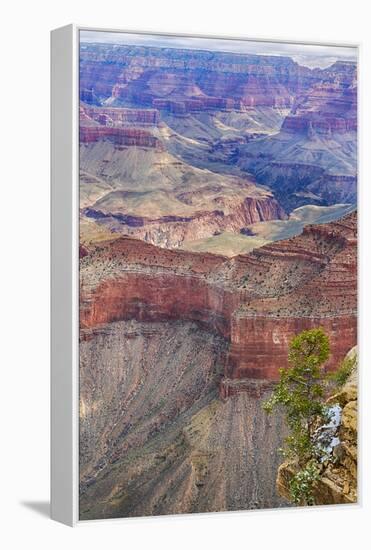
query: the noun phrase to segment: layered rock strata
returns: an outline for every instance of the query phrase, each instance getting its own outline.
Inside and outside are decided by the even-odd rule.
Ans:
[[[160,150],[164,150],[163,146],[160,140],[147,131],[137,128],[114,127],[98,125],[100,126],[80,126],[80,144],[85,144],[97,142],[104,140],[112,141],[117,146],[133,146],[154,148]]]
[[[228,359],[225,366],[223,383],[230,387],[229,380],[250,379],[276,380],[279,368],[286,366],[288,345],[292,336],[304,329],[322,325],[330,337],[332,354],[327,368],[336,366],[347,350],[356,343],[357,324],[356,267],[356,214],[352,213],[338,222],[305,228],[300,236],[264,247],[249,254],[229,260],[222,256],[161,249],[130,238],[122,238],[90,247],[88,254],[81,259],[81,296],[80,319],[82,328],[100,326],[115,321],[133,318],[142,321],[162,321],[179,319],[197,322],[202,326],[219,334],[229,342]],[[223,396],[232,390],[221,388]]]
[[[356,76],[354,71],[353,79],[336,78],[333,82],[320,82],[297,97],[291,111],[283,121],[279,134],[238,146],[238,164],[245,169],[254,174],[258,181],[270,186],[278,199],[288,209],[306,204],[334,204],[334,202],[356,202],[357,167],[357,95]]]
[[[285,212],[276,200],[271,196],[267,195],[260,198],[248,197],[235,197],[236,206],[233,210],[230,203],[227,207],[220,201],[220,209],[208,211],[201,211],[189,212],[189,215],[169,215],[157,217],[142,216],[117,212],[110,212],[104,203],[104,199],[91,207],[84,209],[84,215],[97,221],[126,235],[134,237],[157,246],[169,248],[178,248],[186,241],[192,241],[217,235],[224,231],[229,231],[237,234],[246,226],[259,222],[287,218]],[[111,194],[110,199],[114,196]]]
[[[134,125],[152,124],[166,132],[165,148],[195,166],[231,174],[251,173],[261,184],[270,186],[277,199],[287,211],[306,204],[330,205],[337,203],[356,203],[357,148],[356,143],[357,119],[357,66],[355,62],[337,62],[324,69],[311,69],[300,65],[288,57],[251,55],[193,50],[101,44],[85,44],[81,46],[80,68],[81,98],[85,105],[84,124],[93,119],[95,123],[118,124],[131,117]],[[119,115],[114,106],[127,110],[126,114]],[[339,181],[343,178],[348,178],[344,185]]]
[[[253,223],[286,218],[286,213],[270,192],[256,185],[251,178],[225,175],[192,166],[167,151],[167,141],[158,129],[159,115],[157,111],[147,109],[137,110],[114,108],[103,108],[83,107],[80,111],[80,202],[82,215],[95,220],[96,224],[106,227],[108,231],[120,233],[142,239],[158,246],[173,248],[182,246],[183,242],[208,238],[225,231],[239,234],[241,229]]]
[[[198,50],[148,47],[144,48],[123,45],[95,44],[82,44],[80,55],[80,87],[83,100],[97,97],[109,104],[120,102],[151,106],[170,111],[179,115],[192,112],[226,109],[243,109],[247,107],[272,106],[278,108],[291,107],[297,95],[308,89],[317,82],[333,82],[337,77],[347,84],[352,82],[354,64],[338,64],[336,68],[321,70],[301,66],[289,57],[279,56],[265,56]]]
[[[100,107],[94,107],[87,105],[80,105],[80,122],[84,125],[90,125],[99,124],[105,126],[123,126],[127,125],[152,126],[157,126],[160,121],[160,115],[158,110],[154,109],[136,109],[122,108]]]
[[[331,136],[332,133],[345,133],[357,130],[357,89],[355,84],[346,85],[338,79],[335,83],[317,84],[307,91],[304,95],[297,98],[289,116],[287,116],[282,126],[282,131],[290,132],[294,133],[299,132],[306,133],[312,140],[316,133]]]

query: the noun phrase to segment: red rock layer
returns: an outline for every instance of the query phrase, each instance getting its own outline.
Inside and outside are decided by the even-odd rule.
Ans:
[[[239,304],[239,294],[210,284],[198,276],[176,274],[172,273],[122,273],[119,279],[107,280],[100,284],[94,297],[92,305],[86,302],[82,305],[80,313],[81,326],[85,328],[120,320],[125,319],[136,319],[140,321],[164,321],[180,319],[198,322],[229,339],[231,330],[230,321],[232,313]]]
[[[278,369],[287,366],[287,354],[289,342],[294,335],[311,328],[322,327],[330,338],[332,352],[326,368],[332,369],[336,367],[356,341],[357,320],[354,314],[342,315],[335,314],[331,317],[293,317],[283,318],[264,316],[242,317],[232,320],[230,353],[226,373],[226,378],[239,379],[249,378],[258,379],[277,379]]]
[[[225,382],[229,388],[228,380],[249,379],[275,380],[278,376],[278,369],[287,366],[288,345],[292,336],[305,329],[322,326],[330,337],[332,354],[327,366],[332,369],[357,341],[357,325],[356,214],[351,214],[339,222],[307,227],[300,236],[264,247],[251,253],[228,260],[224,257],[210,254],[198,254],[161,249],[129,238],[124,238],[94,247],[81,260],[80,320],[82,329],[114,321],[133,318],[143,321],[182,319],[196,321],[217,332],[230,341],[229,359],[225,369]],[[230,390],[223,387],[221,391],[225,397]]]
[[[230,316],[239,303],[239,293],[210,284],[206,277],[225,262],[225,257],[211,254],[195,254],[183,251],[176,251],[158,248],[140,241],[124,237],[103,248],[96,248],[90,256],[93,271],[97,261],[115,261],[118,271],[113,277],[99,278],[97,287],[90,291],[91,277],[82,277],[81,281],[80,322],[82,329],[118,320],[134,318],[143,321],[178,319],[194,320],[207,325],[226,337],[230,338]]]
[[[162,150],[163,146],[160,140],[147,131],[139,128],[113,127],[100,125],[98,126],[80,126],[80,144],[85,143],[91,143],[106,139],[112,141],[117,146],[135,146],[153,148]]]

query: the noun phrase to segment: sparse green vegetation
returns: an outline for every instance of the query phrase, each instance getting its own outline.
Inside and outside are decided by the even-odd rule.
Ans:
[[[313,486],[315,482],[319,480],[320,476],[320,472],[318,468],[318,464],[315,460],[311,460],[295,475],[293,477],[290,482],[290,492],[294,503],[298,505],[304,503],[308,505],[314,505]]]
[[[286,441],[287,446],[284,454],[290,458],[297,457],[300,463],[305,463],[313,456],[314,450],[313,433],[318,416],[325,418],[327,409],[323,402],[326,384],[322,366],[329,356],[329,341],[322,328],[304,331],[294,338],[290,344],[289,359],[290,367],[286,369],[280,369],[280,380],[273,392],[271,398],[264,404],[264,408],[269,414],[277,406],[282,406],[285,411],[286,418],[290,433]]]
[[[324,424],[329,418],[329,407],[324,400],[326,393],[327,381],[323,366],[330,354],[329,340],[322,328],[318,328],[305,331],[294,337],[290,345],[288,357],[290,368],[280,370],[280,379],[270,398],[263,406],[267,413],[271,413],[275,407],[283,408],[290,434],[286,438],[283,453],[286,458],[297,463],[298,470],[290,482],[290,489],[292,500],[295,504],[313,504],[313,486],[319,475],[319,462],[321,458],[322,450],[318,444],[315,435],[316,430],[320,424]]]
[[[288,358],[290,367],[280,370],[280,379],[269,398],[262,406],[269,415],[276,407],[282,408],[289,431],[285,441],[285,447],[280,450],[288,462],[292,475],[288,483],[291,502],[297,505],[314,505],[314,487],[324,473],[323,464],[337,459],[331,453],[332,445],[337,444],[335,435],[337,424],[336,413],[328,398],[335,388],[344,385],[356,367],[357,358],[355,354],[346,356],[335,372],[328,374],[323,367],[330,355],[329,338],[321,327],[304,331],[293,338],[290,344]]]
[[[334,372],[329,374],[328,378],[330,382],[334,382],[336,386],[340,386],[344,385],[354,370],[356,366],[357,359],[355,355],[352,357],[346,357],[341,363],[338,369]]]

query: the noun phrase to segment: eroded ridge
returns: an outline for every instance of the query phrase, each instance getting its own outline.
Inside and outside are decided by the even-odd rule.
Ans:
[[[134,319],[143,322],[179,320],[196,322],[226,339],[230,348],[224,370],[224,380],[253,379],[276,380],[279,368],[287,365],[287,351],[290,338],[301,330],[322,325],[330,337],[332,354],[327,366],[332,369],[356,342],[356,311],[357,307],[356,284],[356,246],[357,214],[353,213],[336,222],[306,227],[301,235],[263,247],[251,253],[229,259],[223,256],[162,249],[138,240],[125,237],[83,248],[81,262],[81,296],[80,319],[83,330],[115,321]],[[227,395],[223,388],[220,393]]]

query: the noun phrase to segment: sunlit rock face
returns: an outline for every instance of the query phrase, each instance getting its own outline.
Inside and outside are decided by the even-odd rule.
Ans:
[[[330,337],[332,354],[328,367],[335,367],[346,351],[356,343],[356,215],[352,213],[338,222],[316,226],[310,226],[298,237],[263,247],[247,255],[238,256],[230,260],[222,256],[165,250],[128,238],[122,238],[100,245],[94,245],[81,261],[81,296],[80,321],[83,328],[93,327],[120,320],[159,321],[182,320],[198,322],[202,326],[227,339],[230,344],[224,375],[226,379],[254,378],[271,380],[277,378],[279,368],[287,365],[288,344],[293,335],[305,329],[322,325]]]

